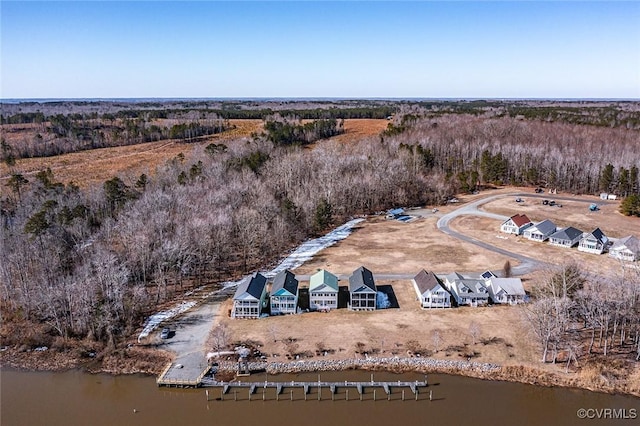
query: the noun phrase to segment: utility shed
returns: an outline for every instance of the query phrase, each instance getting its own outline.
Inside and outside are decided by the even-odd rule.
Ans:
[[[377,290],[372,272],[363,266],[361,266],[353,272],[349,279],[350,300],[349,307],[350,310],[376,310],[376,300]]]

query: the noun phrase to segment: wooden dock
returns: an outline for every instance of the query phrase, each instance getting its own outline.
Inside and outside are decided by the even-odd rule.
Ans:
[[[336,394],[339,389],[356,389],[360,395],[364,394],[367,388],[382,388],[387,395],[391,395],[394,388],[409,388],[415,396],[418,394],[421,388],[429,387],[425,376],[425,381],[358,381],[330,382],[318,380],[319,381],[290,381],[286,382],[266,381],[237,381],[229,382],[210,380],[203,382],[201,386],[208,387],[214,387],[221,388],[221,393],[226,394],[235,389],[247,389],[249,394],[255,394],[258,389],[275,389],[275,394],[280,395],[285,388],[290,389],[302,389],[305,395],[309,393],[311,389],[318,389],[318,393],[323,389],[328,389],[332,395]]]

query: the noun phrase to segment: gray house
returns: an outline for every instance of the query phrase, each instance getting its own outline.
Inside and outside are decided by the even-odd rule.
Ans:
[[[524,230],[523,236],[529,240],[542,242],[549,238],[556,230],[556,225],[551,221],[547,219],[539,223]]]
[[[579,251],[596,254],[600,254],[604,252],[607,247],[609,243],[608,239],[600,229],[601,228],[597,228],[590,233],[585,233],[580,240],[578,248]]]
[[[421,270],[412,280],[413,285],[422,308],[451,308],[451,294],[447,291],[433,272],[426,272],[425,270]]]
[[[273,282],[270,295],[271,313],[272,315],[283,314],[294,314],[297,312],[298,298],[298,281],[295,277],[295,275],[288,270],[285,270],[276,275]]]
[[[323,269],[310,276],[310,280],[309,293],[310,309],[315,310],[327,311],[333,309],[337,309],[338,305],[338,294],[339,290],[338,279],[335,275]]]
[[[580,230],[574,227],[567,227],[556,232],[549,237],[550,244],[557,246],[566,247],[572,247],[577,244],[578,244],[583,235],[583,231]]]
[[[487,304],[489,300],[489,293],[483,278],[471,278],[465,277],[458,273],[455,272],[445,276],[445,283],[448,289],[451,293],[454,299],[458,305],[479,306]]]
[[[525,301],[526,294],[520,278],[502,278],[492,277],[486,281],[487,287],[491,300],[497,304],[515,304],[524,303]]]
[[[376,303],[377,289],[371,271],[362,266],[353,272],[349,279],[350,300],[349,307],[350,310],[376,310]]]
[[[609,249],[609,255],[614,258],[625,261],[635,261],[640,259],[640,241],[637,237],[633,236],[627,236],[616,241]]]
[[[266,286],[267,280],[261,273],[257,273],[246,278],[239,284],[234,296],[233,301],[232,318],[248,318],[252,319],[259,318],[262,311],[266,306]]]

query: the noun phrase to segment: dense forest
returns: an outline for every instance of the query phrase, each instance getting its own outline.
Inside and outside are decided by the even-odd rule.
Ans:
[[[57,182],[53,172],[45,170],[31,177],[13,173],[7,184],[8,192],[0,200],[0,307],[5,324],[45,323],[45,332],[35,335],[20,325],[2,337],[6,344],[50,345],[55,339],[86,338],[114,345],[141,325],[144,316],[164,302],[194,286],[233,278],[273,262],[291,247],[355,215],[372,213],[396,206],[438,204],[459,191],[472,191],[480,185],[507,184],[539,185],[574,192],[593,193],[603,190],[629,195],[638,193],[639,131],[622,128],[609,128],[506,117],[479,117],[473,114],[433,114],[411,108],[398,112],[390,122],[388,131],[376,138],[349,144],[320,140],[341,131],[340,120],[331,118],[309,123],[270,119],[263,133],[236,144],[192,144],[188,154],[177,156],[150,176],[142,175],[131,181],[116,176],[99,187],[82,190],[72,184]],[[312,150],[301,146],[316,141]]]

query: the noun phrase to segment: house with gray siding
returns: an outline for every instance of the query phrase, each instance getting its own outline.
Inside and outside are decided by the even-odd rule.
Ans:
[[[297,312],[298,300],[298,281],[293,273],[286,269],[275,276],[270,293],[270,301],[271,315],[286,314],[294,314]]]
[[[247,277],[239,284],[233,299],[232,317],[237,318],[254,319],[259,318],[262,311],[266,306],[266,288],[267,280],[261,273],[256,273],[251,276]]]
[[[349,279],[349,286],[350,296],[349,309],[357,311],[364,310],[376,310],[376,302],[377,290],[372,273],[365,267],[361,266],[353,272]]]
[[[579,243],[579,242],[583,235],[583,231],[580,230],[574,227],[568,227],[557,231],[549,237],[549,241],[551,245],[570,248]]]
[[[337,276],[323,269],[317,272],[310,277],[309,294],[309,306],[311,310],[327,311],[338,308],[338,298],[339,286]]]
[[[421,270],[412,280],[413,285],[418,299],[422,308],[451,308],[451,295],[444,287],[440,281],[433,272],[426,272],[425,270]]]
[[[551,221],[547,219],[532,226],[524,230],[523,236],[529,240],[542,242],[547,240],[556,230],[556,225]]]
[[[609,255],[614,258],[625,261],[635,261],[640,259],[640,241],[637,237],[633,236],[629,236],[616,240],[609,249]]]
[[[526,294],[520,278],[504,278],[492,277],[486,281],[486,285],[489,292],[489,295],[494,304],[517,304],[525,302]]]
[[[484,279],[480,277],[476,278],[470,277],[466,277],[456,272],[445,276],[444,283],[458,305],[479,306],[487,304],[489,300],[489,293]]]
[[[585,233],[580,240],[578,247],[579,251],[587,252],[588,253],[599,254],[603,253],[609,244],[609,240],[600,229],[601,228],[597,228],[590,233]]]

